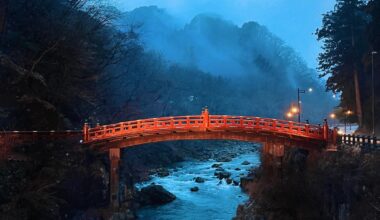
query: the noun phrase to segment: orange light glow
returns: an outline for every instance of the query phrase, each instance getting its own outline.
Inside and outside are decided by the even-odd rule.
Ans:
[[[292,118],[293,116],[294,115],[290,112],[288,112],[286,116],[289,118]]]
[[[333,113],[331,113],[330,116],[331,119],[335,119],[336,117],[337,116]]]
[[[345,113],[348,115],[350,115],[354,113],[350,110],[349,110]]]
[[[294,114],[299,112],[299,109],[296,107],[292,107],[291,110],[292,113]]]

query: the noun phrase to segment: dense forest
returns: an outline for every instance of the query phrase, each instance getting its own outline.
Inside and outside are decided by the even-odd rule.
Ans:
[[[367,132],[372,131],[372,82],[374,82],[375,104],[375,111],[379,113],[380,103],[380,86],[379,82],[380,58],[379,54],[371,53],[380,50],[380,32],[379,28],[380,20],[380,1],[376,0],[365,1],[359,0],[338,0],[333,11],[329,12],[324,15],[322,27],[316,31],[318,37],[323,43],[323,51],[319,57],[319,68],[321,72],[321,77],[327,77],[327,89],[332,91],[341,94],[340,112],[350,110],[355,112],[355,116],[351,120],[358,122],[361,128],[362,132]],[[375,113],[375,118],[376,124],[379,124],[379,116]],[[374,79],[372,79],[372,63],[374,71]]]

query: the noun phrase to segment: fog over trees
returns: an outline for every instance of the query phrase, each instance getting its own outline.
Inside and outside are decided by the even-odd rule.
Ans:
[[[290,104],[296,100],[297,88],[305,89],[310,87],[314,89],[313,93],[304,95],[304,109],[305,115],[304,119],[316,118],[315,122],[319,122],[331,111],[335,104],[331,96],[324,92],[324,88],[317,78],[317,73],[308,67],[302,59],[278,37],[274,35],[263,26],[255,22],[248,22],[239,27],[217,15],[201,14],[195,17],[184,26],[177,24],[176,19],[162,9],[152,6],[138,8],[130,12],[123,13],[117,21],[117,26],[124,31],[130,31],[131,26],[139,36],[146,52],[160,57],[167,67],[165,71],[171,80],[177,78],[176,83],[182,85],[176,89],[186,88],[197,82],[193,77],[176,77],[184,71],[204,72],[196,77],[200,79],[209,74],[211,78],[218,78],[216,85],[210,82],[201,87],[197,86],[193,93],[189,92],[182,95],[187,96],[182,98],[187,110],[191,112],[201,105],[208,105],[213,113],[251,115],[283,118]],[[199,96],[199,89],[203,95]],[[193,97],[190,101],[187,97]]]

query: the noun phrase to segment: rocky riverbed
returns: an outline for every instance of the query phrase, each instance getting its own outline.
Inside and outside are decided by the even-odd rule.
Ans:
[[[139,209],[137,214],[140,219],[230,219],[234,217],[236,213],[237,206],[248,200],[248,196],[240,189],[240,178],[246,176],[250,169],[259,166],[260,161],[256,146],[252,144],[238,143],[239,145],[215,149],[215,151],[207,155],[212,158],[207,160],[204,158],[196,160],[193,159],[185,162],[176,163],[169,167],[156,169],[151,172],[150,180],[136,184],[137,188],[141,189],[146,192],[147,186],[150,191],[160,185],[172,194],[176,199],[163,205],[155,205],[151,203]],[[171,198],[171,196],[164,192],[164,198]],[[161,191],[160,186],[157,190]]]

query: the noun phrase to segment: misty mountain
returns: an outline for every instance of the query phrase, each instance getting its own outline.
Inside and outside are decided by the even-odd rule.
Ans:
[[[327,115],[333,108],[334,102],[318,81],[316,72],[308,67],[292,48],[288,47],[281,39],[273,34],[265,27],[253,21],[245,23],[240,27],[215,14],[202,14],[198,15],[185,25],[176,22],[176,18],[170,15],[166,11],[155,6],[141,7],[129,12],[125,12],[118,21],[119,25],[127,31],[132,27],[138,34],[146,51],[151,51],[159,54],[170,63],[188,68],[194,68],[212,75],[229,79],[230,85],[233,89],[229,96],[237,100],[235,113],[263,116],[282,117],[292,102],[296,101],[296,88],[307,89],[311,86],[315,93],[304,95],[303,101],[307,104],[304,108],[307,117],[313,115]],[[325,109],[319,109],[321,102],[331,108]]]

